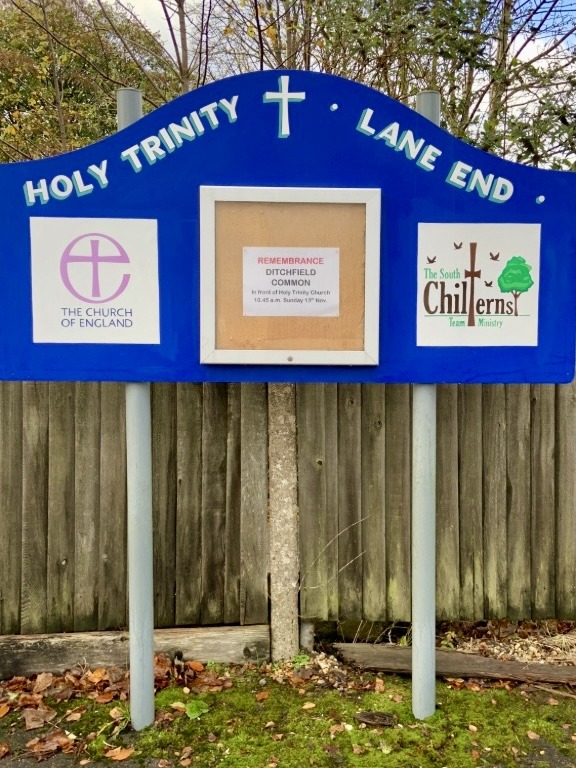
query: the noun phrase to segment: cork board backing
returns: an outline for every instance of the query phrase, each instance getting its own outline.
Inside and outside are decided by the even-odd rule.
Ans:
[[[366,243],[366,206],[362,203],[235,201],[215,201],[215,282],[216,350],[312,350],[345,351],[363,350],[365,345],[365,265]],[[243,315],[243,246],[312,248],[319,247],[338,247],[340,254],[340,300],[338,317],[292,316],[249,317]]]

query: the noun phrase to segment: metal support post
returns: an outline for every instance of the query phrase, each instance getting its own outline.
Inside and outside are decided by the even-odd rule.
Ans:
[[[412,695],[413,715],[422,720],[435,712],[436,666],[435,662],[436,578],[436,385],[417,385],[413,387],[412,472]],[[440,95],[435,92],[425,92],[417,95],[416,111],[436,124],[440,123]]]
[[[152,456],[150,383],[127,383],[125,387],[126,409],[127,489],[127,509],[129,624],[130,675],[130,707],[132,726],[138,731],[154,722],[154,621],[153,588]],[[122,88],[117,91],[117,107],[118,129],[125,128],[142,117],[142,93],[136,89]]]

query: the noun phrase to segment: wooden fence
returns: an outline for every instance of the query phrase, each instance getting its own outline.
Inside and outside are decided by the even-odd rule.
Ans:
[[[576,618],[576,386],[472,386],[438,387],[438,618]],[[123,386],[114,384],[0,383],[0,634],[80,631],[123,627],[126,623],[126,508]],[[267,622],[268,615],[267,452],[266,385],[162,385],[153,385],[155,606],[157,627]],[[302,618],[310,619],[408,620],[410,612],[410,387],[397,385],[299,385],[297,393]]]

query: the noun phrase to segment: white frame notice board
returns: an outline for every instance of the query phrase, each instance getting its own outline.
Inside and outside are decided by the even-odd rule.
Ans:
[[[206,364],[357,365],[378,365],[379,354],[380,238],[381,197],[379,189],[229,187],[201,186],[200,191],[200,337],[200,362]],[[269,309],[260,308],[248,299],[251,293],[262,293]],[[270,264],[290,264],[294,269],[269,269]]]

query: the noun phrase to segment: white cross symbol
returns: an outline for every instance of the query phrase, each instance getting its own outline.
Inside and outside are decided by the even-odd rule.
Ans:
[[[300,92],[289,93],[289,75],[284,75],[279,77],[279,92],[265,92],[263,99],[263,103],[270,103],[277,102],[279,105],[279,138],[286,138],[290,135],[289,116],[289,102],[300,102],[306,99],[306,93]]]

